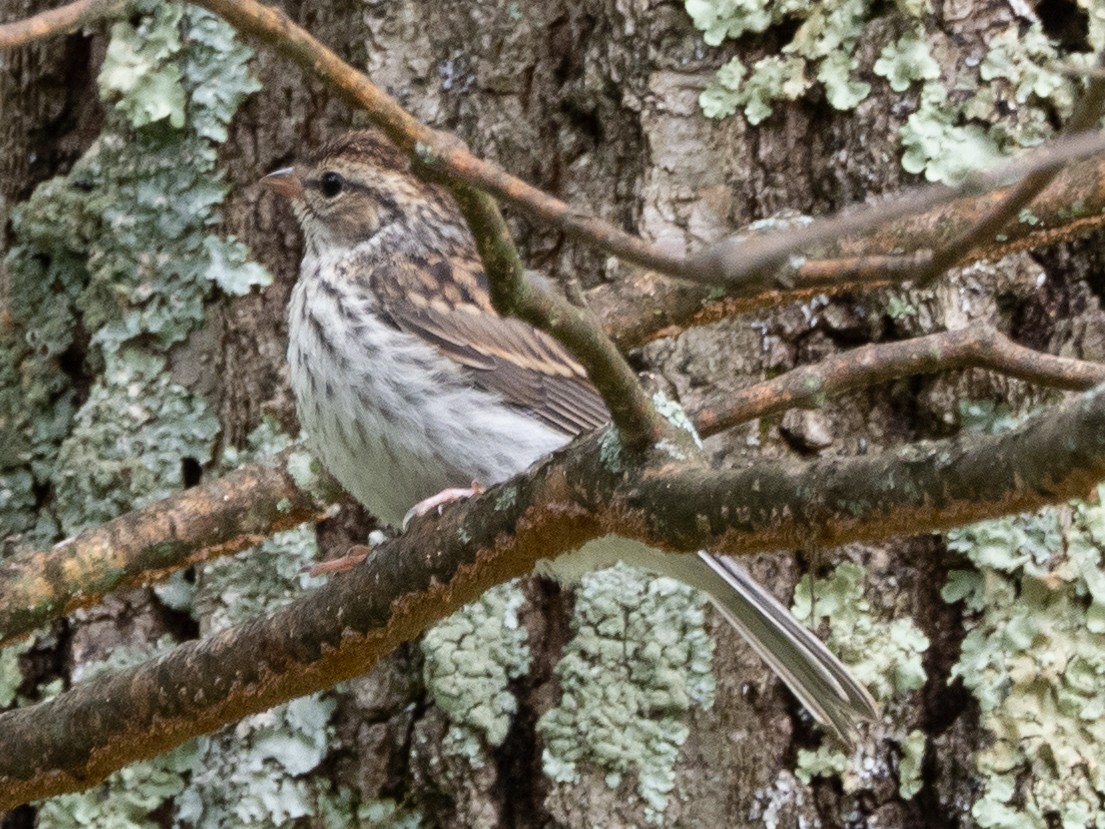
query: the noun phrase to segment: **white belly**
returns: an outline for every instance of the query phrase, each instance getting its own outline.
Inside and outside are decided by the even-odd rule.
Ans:
[[[302,278],[293,292],[289,313],[289,361],[291,385],[296,396],[300,420],[314,452],[331,473],[380,520],[396,527],[410,506],[449,487],[464,487],[476,481],[487,486],[505,480],[566,442],[568,438],[519,411],[503,404],[499,398],[471,386],[461,369],[424,342],[368,315],[368,298],[341,298],[347,312],[353,311],[359,323],[355,329],[342,319],[336,298],[310,280]],[[350,302],[361,303],[363,307],[349,308]]]

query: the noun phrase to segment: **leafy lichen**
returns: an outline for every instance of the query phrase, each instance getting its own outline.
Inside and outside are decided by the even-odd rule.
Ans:
[[[685,8],[710,46],[789,21],[797,26],[778,54],[763,56],[750,65],[739,55],[723,66],[699,99],[704,114],[713,118],[727,117],[741,109],[749,123],[756,124],[770,116],[776,102],[799,99],[819,82],[829,103],[837,109],[854,109],[871,91],[856,55],[858,45],[873,36],[886,39],[888,31],[900,32],[894,40],[887,39],[869,70],[886,80],[892,92],[907,96],[916,82],[923,83],[919,96],[902,100],[914,110],[900,130],[903,168],[934,181],[955,182],[970,172],[1024,148],[1036,146],[1053,134],[1055,115],[1069,115],[1078,82],[1054,68],[1060,60],[1077,65],[1089,63],[1105,39],[1105,4],[1100,0],[1078,0],[1089,18],[1089,51],[1064,54],[1029,5],[1017,7],[1021,19],[986,35],[981,59],[958,64],[953,72],[954,87],[950,89],[932,52],[943,36],[937,13],[925,2],[898,2],[891,8],[865,0],[836,0],[813,4],[784,0],[685,0]],[[874,25],[878,18],[892,18],[892,25]]]
[[[867,688],[884,709],[900,707],[903,695],[920,688],[926,679],[922,658],[930,643],[909,617],[902,617],[887,621],[871,604],[864,591],[865,572],[858,564],[840,564],[828,578],[801,582],[795,591],[793,611],[798,619],[813,627],[828,624],[829,633],[827,644],[850,668],[855,678]],[[880,741],[864,741],[850,758],[835,744],[824,744],[816,750],[800,750],[796,775],[806,783],[816,776],[840,776],[846,793],[856,792],[866,787],[878,764],[864,754],[877,742],[895,742],[902,747],[902,761],[899,765],[900,787],[903,797],[916,793],[918,782],[916,768],[905,761],[924,754],[924,736],[919,732],[908,732],[900,717],[887,716],[869,728],[878,729]]]
[[[164,366],[163,353],[198,328],[214,288],[238,294],[270,279],[239,242],[212,232],[226,187],[216,167],[216,144],[243,97],[258,86],[247,70],[248,48],[235,40],[231,27],[201,9],[147,0],[135,5],[136,21],[116,23],[100,77],[100,92],[115,105],[103,132],[67,174],[45,182],[11,214],[13,243],[5,258],[0,360],[0,525],[38,544],[155,496],[180,478],[178,469],[159,482],[137,466],[120,463],[119,453],[95,454],[127,430],[140,424],[150,453],[205,460],[213,444],[213,425],[202,401],[156,375]],[[36,494],[63,490],[60,526]],[[87,400],[80,391],[81,377],[93,377]],[[141,396],[142,413],[135,410],[136,393]],[[127,479],[137,469],[140,481]]]
[[[429,695],[451,722],[446,738],[448,750],[466,756],[476,765],[482,764],[487,747],[498,747],[506,738],[513,714],[517,711],[517,702],[509,683],[529,670],[531,656],[524,628],[519,621],[518,612],[524,600],[520,590],[511,582],[489,590],[479,599],[428,630],[421,644],[424,660],[423,676]]]
[[[577,591],[572,638],[555,670],[560,680],[561,700],[539,720],[538,731],[544,742],[543,764],[546,775],[558,782],[574,782],[584,766],[603,772],[609,785],[617,787],[626,776],[636,775],[638,793],[651,820],[659,822],[675,786],[675,764],[688,732],[685,717],[693,707],[713,704],[712,643],[704,628],[704,598],[694,590],[667,578],[655,579],[636,569],[621,565],[585,576]]]
[[[798,99],[814,86],[814,78],[820,83],[830,104],[839,109],[853,109],[870,93],[871,86],[859,77],[854,53],[862,36],[864,23],[871,17],[873,3],[868,0],[837,0],[812,4],[786,0],[686,0],[685,8],[709,45],[717,45],[726,39],[738,39],[746,33],[755,33],[787,21],[798,22],[792,38],[781,50],[781,54],[764,56],[749,67],[738,57],[733,59],[720,70],[715,80],[700,96],[700,104],[708,117],[725,117],[742,108],[749,123],[756,124],[770,116],[776,101]]]
[[[968,558],[975,569],[952,572],[943,594],[947,601],[963,601],[974,618],[963,643],[960,659],[953,671],[978,700],[983,725],[993,738],[974,758],[983,791],[971,810],[976,823],[984,827],[1080,827],[1105,824],[1105,771],[1099,761],[1101,745],[1105,742],[1105,691],[1099,678],[1105,674],[1105,578],[1101,558],[1105,543],[1105,488],[1098,489],[1096,502],[1045,509],[1032,514],[989,521],[949,533],[948,545]]]

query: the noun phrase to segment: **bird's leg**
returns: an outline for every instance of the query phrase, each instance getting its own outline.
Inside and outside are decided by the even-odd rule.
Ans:
[[[402,524],[404,530],[413,518],[423,516],[436,509],[439,515],[445,505],[480,494],[484,491],[484,487],[477,481],[473,481],[470,487],[464,488],[448,488],[416,504],[405,514]]]

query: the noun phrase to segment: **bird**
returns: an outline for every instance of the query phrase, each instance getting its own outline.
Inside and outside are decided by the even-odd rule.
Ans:
[[[288,199],[304,238],[300,272],[288,303],[288,368],[300,422],[313,452],[345,489],[384,524],[400,528],[412,506],[439,503],[509,479],[577,436],[608,423],[608,409],[581,366],[555,338],[521,320],[498,314],[492,306],[487,279],[471,233],[447,189],[416,176],[407,157],[375,130],[357,130],[325,142],[298,166],[281,168],[261,178],[262,186]],[[811,715],[846,746],[854,744],[860,722],[879,719],[873,697],[837,657],[739,564],[725,556],[665,553],[626,538],[606,537],[542,564],[542,572],[567,582],[622,560],[701,589],[723,616],[781,678]]]

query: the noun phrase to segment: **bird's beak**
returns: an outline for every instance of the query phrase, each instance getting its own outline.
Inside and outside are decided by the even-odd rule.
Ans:
[[[302,198],[304,193],[303,180],[292,166],[275,171],[261,178],[259,184],[291,200],[296,200]]]

